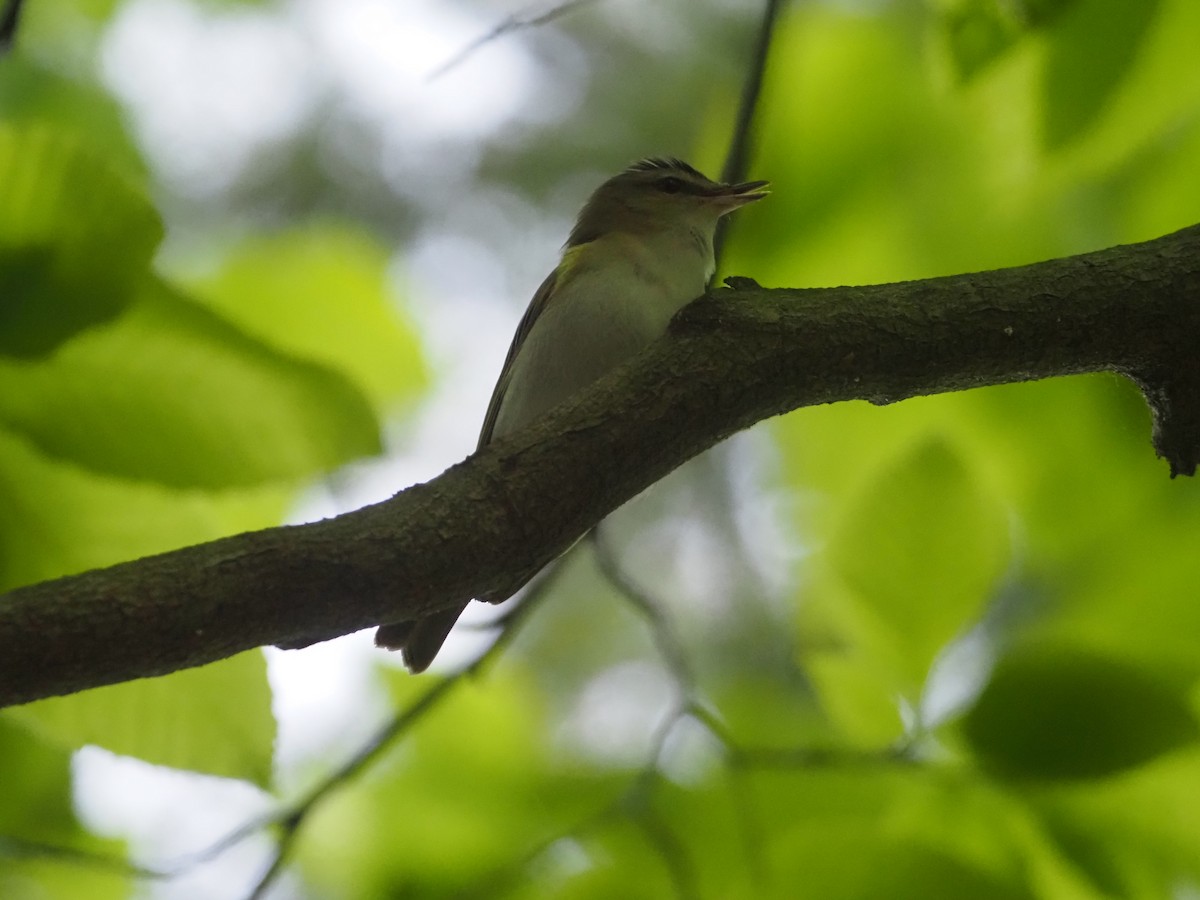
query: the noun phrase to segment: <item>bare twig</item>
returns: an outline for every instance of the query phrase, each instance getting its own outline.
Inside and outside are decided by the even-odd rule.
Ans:
[[[739,742],[716,713],[700,700],[685,654],[656,602],[624,574],[603,534],[600,526],[590,534],[600,571],[647,620],[657,650],[676,683],[680,695],[655,728],[645,759],[621,794],[564,831],[549,836],[507,866],[491,872],[483,882],[490,886],[523,883],[522,871],[556,842],[569,837],[583,837],[613,821],[629,821],[645,835],[649,847],[661,857],[677,897],[684,900],[700,896],[696,866],[678,836],[653,808],[653,793],[662,780],[661,764],[668,739],[680,722],[690,718],[707,731],[725,750],[725,762],[735,779],[735,799],[745,855],[753,872],[761,881],[764,864],[758,851],[761,844],[760,828],[749,793],[740,780],[741,774],[765,770],[847,767],[852,768],[919,764],[909,740],[878,750],[851,750],[827,747],[747,747]]]
[[[643,808],[635,818],[635,822],[665,864],[676,895],[681,900],[693,900],[700,896],[694,863],[676,834],[664,820],[652,809]]]
[[[435,684],[412,704],[392,717],[346,761],[309,790],[302,798],[284,807],[249,819],[209,846],[161,868],[139,866],[114,856],[0,834],[0,849],[9,855],[52,859],[115,872],[139,879],[170,880],[180,876],[197,866],[215,859],[253,835],[277,826],[282,832],[270,862],[248,896],[248,900],[261,898],[282,873],[303,825],[320,804],[331,794],[355,778],[397,741],[406,735],[465,679],[483,674],[517,633],[526,616],[545,600],[565,565],[566,555],[553,562],[504,616],[500,634],[495,642],[469,666]]]
[[[369,766],[435,708],[466,678],[479,676],[499,657],[504,647],[513,639],[526,616],[544,600],[564,567],[567,556],[555,561],[530,587],[504,618],[504,625],[496,641],[470,665],[437,683],[410,706],[396,715],[359,748],[344,764],[324,778],[296,803],[272,816],[270,823],[260,820],[237,829],[238,840],[271,824],[280,824],[284,829],[270,864],[248,896],[248,900],[258,900],[282,873],[304,822],[326,797],[349,782]],[[232,843],[226,839],[219,843],[224,850]]]
[[[23,0],[9,0],[0,16],[0,55],[7,53],[14,46],[19,19],[23,4]]]
[[[600,572],[646,619],[659,654],[675,680],[679,694],[674,711],[660,724],[645,765],[625,795],[623,803],[633,809],[636,822],[665,863],[678,897],[684,900],[699,895],[694,868],[685,850],[674,833],[650,808],[650,796],[660,776],[659,767],[663,750],[672,729],[695,709],[702,708],[696,693],[697,687],[690,663],[662,611],[661,605],[628,577],[607,537],[604,522],[590,532]],[[783,0],[766,0],[765,5],[742,92],[735,124],[721,177],[727,184],[744,180],[752,149],[753,125],[775,26]],[[714,250],[719,265],[729,222],[723,219],[715,237]]]
[[[727,184],[745,181],[753,151],[754,124],[776,24],[785,0],[765,0],[764,8],[739,102],[738,111],[720,179]],[[714,240],[714,249],[718,271],[731,220],[727,217],[719,223]]]
[[[627,576],[607,536],[606,523],[600,523],[591,533],[598,569],[602,575],[646,620],[651,632],[652,639],[667,668],[675,679],[686,702],[690,702],[695,684],[695,680],[685,653],[662,611],[660,604]]]
[[[459,65],[484,46],[510,33],[544,25],[594,0],[567,0],[544,12],[530,15],[513,14],[507,17],[485,34],[468,44],[430,74],[426,80],[432,81],[442,76]]]

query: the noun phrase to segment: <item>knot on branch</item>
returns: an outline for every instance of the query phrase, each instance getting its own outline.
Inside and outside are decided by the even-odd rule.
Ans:
[[[1184,371],[1135,373],[1133,377],[1141,389],[1151,410],[1153,418],[1152,442],[1158,456],[1168,462],[1172,478],[1179,475],[1193,476],[1200,461],[1200,366],[1193,360]]]

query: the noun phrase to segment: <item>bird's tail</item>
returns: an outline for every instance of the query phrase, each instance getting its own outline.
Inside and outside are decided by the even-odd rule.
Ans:
[[[376,631],[375,645],[390,650],[400,650],[404,664],[413,675],[422,672],[433,662],[465,606],[437,613],[415,621],[408,621],[380,626]]]

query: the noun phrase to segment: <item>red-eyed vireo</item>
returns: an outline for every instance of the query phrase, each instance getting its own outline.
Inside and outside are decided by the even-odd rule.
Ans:
[[[485,416],[478,447],[528,424],[641,350],[664,332],[674,313],[704,292],[715,268],[713,241],[719,219],[734,209],[767,196],[765,180],[730,185],[715,183],[681,160],[654,158],[640,161],[603,183],[586,202],[567,241],[560,262],[536,292],[517,330]],[[400,649],[407,669],[417,674],[429,667],[465,606],[413,621],[380,626],[374,642],[387,649]]]

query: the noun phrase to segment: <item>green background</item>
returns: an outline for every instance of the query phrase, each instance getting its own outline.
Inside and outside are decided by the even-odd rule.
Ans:
[[[912,400],[884,409],[857,402],[804,410],[765,424],[710,466],[706,501],[670,507],[674,523],[707,520],[725,569],[684,558],[656,569],[627,548],[630,569],[662,608],[659,635],[599,573],[585,548],[494,666],[456,686],[371,765],[316,806],[296,838],[285,897],[445,897],[1178,898],[1200,893],[1200,603],[1200,490],[1152,455],[1148,411],[1129,382],[1101,374]],[[673,153],[719,171],[759,10],[720,3],[586,4],[540,28],[500,37],[466,62],[484,79],[504,42],[516,42],[574,90],[574,101],[446,142],[477,156],[418,187],[389,180],[384,159],[327,150],[340,100],[326,97],[213,191],[187,190],[147,147],[136,114],[105,80],[101,49],[122,3],[31,3],[14,54],[0,60],[0,587],[9,588],[285,520],[304,491],[355,459],[405,452],[418,412],[449,401],[420,286],[404,278],[424,234],[457,232],[520,271],[478,286],[483,297],[526,290],[522,242],[556,243],[596,179],[643,154]],[[905,2],[788,4],[771,48],[750,176],[772,179],[772,197],[739,215],[722,269],[777,287],[882,282],[1013,265],[1151,238],[1200,221],[1200,6],[1191,0],[912,0]],[[257,651],[201,669],[29,705],[0,713],[0,897],[177,896],[120,868],[130,846],[122,834],[93,834],[73,803],[72,751],[89,744],[151,763],[245,782],[285,802],[341,764],[348,746],[280,761],[267,662]],[[361,715],[381,722],[443,677],[411,678],[378,653]],[[201,22],[288,19],[289,4],[208,2],[188,6]],[[711,526],[748,507],[770,511],[771,530]],[[465,221],[500,204],[526,231]],[[256,871],[229,872],[219,895],[246,895]],[[454,7],[496,24],[510,8],[463,2]],[[447,416],[477,422],[484,400]],[[750,491],[726,467],[758,472]],[[170,867],[146,850],[139,863]]]

